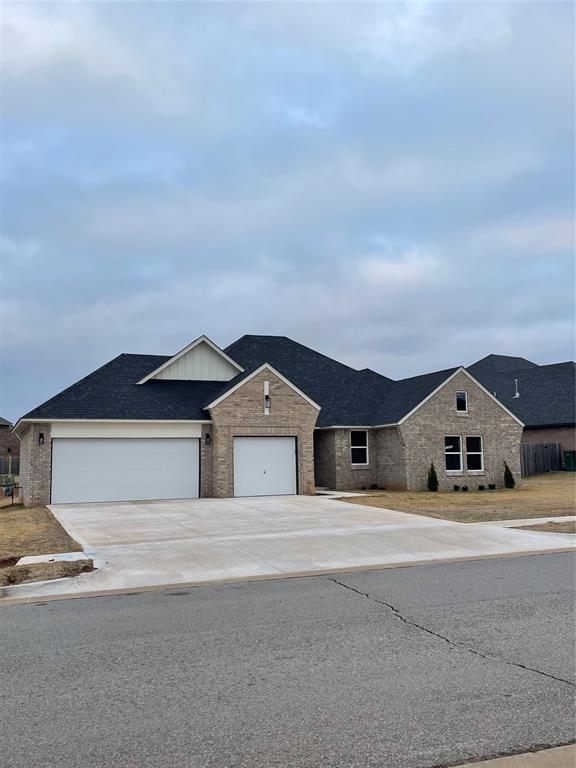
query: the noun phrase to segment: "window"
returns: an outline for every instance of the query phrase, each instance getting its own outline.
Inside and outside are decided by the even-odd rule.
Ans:
[[[462,459],[461,440],[460,436],[447,436],[444,438],[445,442],[445,465],[446,471],[462,471]]]
[[[483,456],[483,441],[481,436],[466,436],[466,463],[468,471],[483,471],[484,467]]]
[[[467,392],[463,391],[457,391],[456,394],[456,410],[463,413],[467,412],[468,408],[467,407]]]
[[[351,430],[350,435],[351,461],[351,465],[368,465],[368,434],[367,430]]]

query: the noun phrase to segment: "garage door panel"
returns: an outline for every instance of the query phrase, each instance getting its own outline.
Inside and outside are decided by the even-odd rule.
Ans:
[[[234,441],[234,496],[289,495],[297,493],[296,462],[296,439],[292,437],[236,437]]]
[[[199,439],[67,439],[53,439],[52,476],[52,503],[73,503],[105,501],[122,501],[197,497],[199,492]]]

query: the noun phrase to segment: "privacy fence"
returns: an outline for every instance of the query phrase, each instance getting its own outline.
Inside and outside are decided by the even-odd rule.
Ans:
[[[523,477],[527,477],[544,473],[560,471],[562,468],[562,461],[560,444],[556,443],[521,443],[521,473]]]

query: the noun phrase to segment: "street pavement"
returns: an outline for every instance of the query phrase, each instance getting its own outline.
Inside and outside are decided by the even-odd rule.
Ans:
[[[0,607],[1,765],[19,768],[427,768],[569,743],[575,737],[574,600],[576,556],[566,553],[487,560],[67,600]]]

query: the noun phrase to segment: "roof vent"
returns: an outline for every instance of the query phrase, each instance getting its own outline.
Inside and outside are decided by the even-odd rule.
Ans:
[[[515,399],[520,397],[520,394],[518,390],[518,380],[519,379],[515,378],[515,393],[513,397],[513,399]]]

